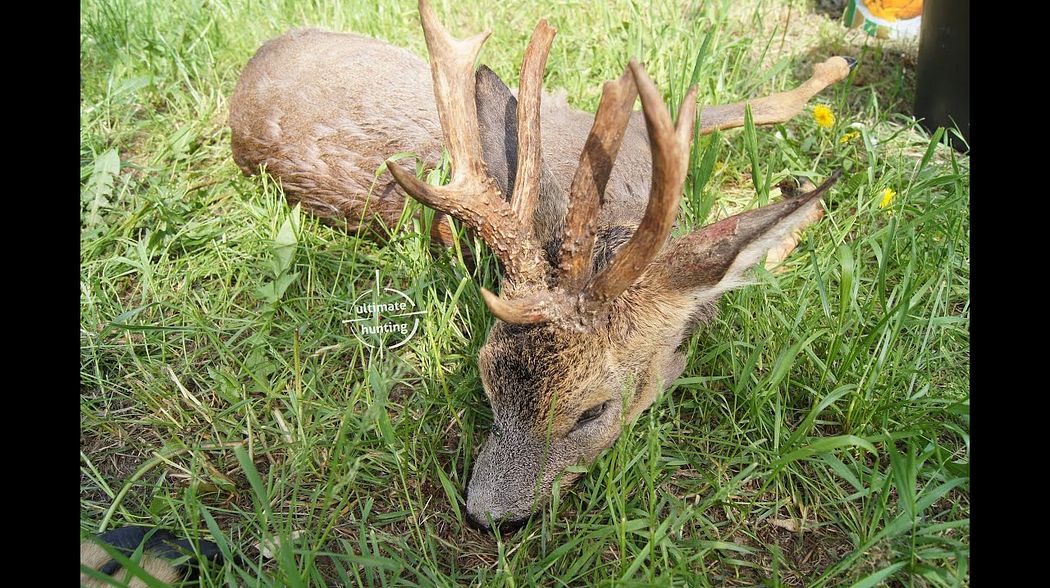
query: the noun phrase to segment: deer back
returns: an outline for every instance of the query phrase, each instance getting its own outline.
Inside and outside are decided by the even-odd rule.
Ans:
[[[302,28],[265,43],[245,67],[230,102],[229,113],[234,160],[245,174],[255,174],[261,165],[282,184],[287,197],[313,213],[330,220],[346,222],[349,230],[370,229],[379,218],[392,226],[401,216],[405,195],[388,174],[377,177],[376,173],[386,158],[401,152],[412,152],[431,165],[438,163],[441,151],[441,130],[431,91],[429,66],[410,52],[387,43],[358,35]]]
[[[385,42],[360,35],[299,28],[264,44],[245,67],[230,101],[229,114],[234,160],[245,174],[255,174],[261,165],[282,183],[286,196],[312,213],[367,235],[380,235],[378,221],[392,227],[400,217],[407,196],[388,171],[376,175],[388,157],[402,152],[416,155],[426,167],[438,166],[442,148],[441,129],[434,100],[429,65],[415,54]],[[564,94],[542,94],[541,130],[544,174],[535,222],[537,237],[546,243],[556,235],[567,208],[566,196],[595,116],[569,107]],[[620,242],[641,219],[648,195],[651,167],[648,140],[640,112],[631,117],[598,217],[599,238],[610,235]],[[478,73],[478,105],[487,165],[507,198],[514,180],[516,91],[508,88],[490,69],[482,67]]]

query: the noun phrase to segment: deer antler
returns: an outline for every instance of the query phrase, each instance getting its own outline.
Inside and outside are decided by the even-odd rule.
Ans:
[[[483,159],[475,97],[475,78],[474,65],[478,54],[490,31],[462,40],[454,39],[440,23],[426,0],[420,0],[419,8],[431,65],[435,98],[445,141],[453,166],[452,182],[445,186],[437,187],[425,184],[412,173],[394,162],[387,162],[393,176],[409,194],[426,205],[453,216],[479,232],[482,238],[504,263],[509,280],[521,282],[542,282],[548,267],[540,249],[531,237],[531,217],[538,191],[539,151],[538,109],[530,106],[539,101],[539,84],[554,30],[543,22],[538,25],[522,70],[522,91],[534,93],[535,97],[523,96],[520,104],[530,111],[519,117],[519,172],[515,187],[515,200],[509,205],[504,199],[495,181],[488,173]],[[519,115],[524,107],[519,104]]]
[[[596,235],[595,225],[602,198],[623,138],[637,92],[629,67],[619,79],[605,83],[595,119],[581,155],[580,162],[571,184],[564,233],[560,253],[558,284],[569,292],[581,289],[590,277],[592,252]]]
[[[642,103],[653,157],[652,161],[653,171],[650,196],[643,219],[631,238],[620,250],[606,268],[589,282],[584,291],[585,296],[589,301],[601,304],[612,300],[633,284],[666,241],[673,226],[686,173],[696,111],[696,86],[690,87],[680,106],[677,125],[672,124],[671,117],[657,89],[640,64],[632,60],[630,66]]]
[[[520,225],[530,229],[533,224],[533,216],[539,194],[541,168],[540,157],[541,152],[540,125],[539,117],[543,75],[547,59],[556,30],[541,19],[534,31],[524,57],[520,74],[519,92],[517,108],[517,137],[518,153],[516,178],[512,194],[511,206]]]
[[[517,108],[518,146],[517,173],[509,205],[503,198],[494,180],[487,172],[482,156],[475,97],[474,63],[489,30],[465,40],[455,40],[440,23],[426,0],[420,0],[419,8],[432,69],[435,96],[444,137],[453,165],[453,181],[444,187],[428,186],[395,162],[387,162],[392,174],[408,193],[425,204],[451,215],[477,231],[505,266],[508,283],[502,297],[482,288],[483,299],[495,316],[508,323],[529,324],[554,320],[569,327],[587,328],[591,316],[633,284],[666,241],[674,221],[685,175],[696,110],[696,87],[691,88],[683,100],[676,126],[644,67],[633,60],[621,78],[604,84],[602,99],[570,188],[569,205],[559,257],[555,288],[547,287],[547,277],[552,271],[532,233],[532,220],[540,188],[540,99],[543,72],[555,31],[542,19],[536,27],[523,59]],[[641,224],[613,261],[598,276],[590,276],[595,232],[594,222],[635,101],[640,94],[653,154],[653,178],[649,202]]]

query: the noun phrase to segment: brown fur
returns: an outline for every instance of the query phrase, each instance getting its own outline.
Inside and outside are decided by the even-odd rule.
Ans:
[[[401,152],[414,152],[429,168],[437,164],[441,151],[440,128],[433,102],[417,99],[423,82],[429,92],[429,71],[425,63],[409,52],[366,37],[303,28],[264,44],[246,67],[232,97],[229,117],[235,161],[246,174],[254,174],[261,164],[280,181],[290,201],[301,202],[304,209],[324,218],[344,220],[349,230],[374,229],[379,219],[392,228],[399,220],[404,204],[404,192],[387,172],[377,178],[375,173],[388,156]],[[385,88],[383,93],[359,91],[365,83]],[[396,121],[398,133],[389,132],[392,121]]]
[[[431,74],[426,62],[406,50],[364,36],[301,28],[264,44],[246,66],[231,97],[229,120],[234,160],[245,174],[254,175],[262,165],[280,182],[290,201],[321,217],[344,223],[350,231],[364,230],[380,236],[385,232],[377,222],[393,228],[401,217],[406,195],[387,170],[376,176],[387,157],[404,152],[414,153],[428,169],[437,165],[441,154],[441,130],[433,100]],[[600,228],[617,225],[637,226],[645,207],[637,207],[637,197],[648,193],[648,169],[651,162],[642,114],[636,112],[625,135],[622,149],[612,174],[599,221]],[[542,156],[551,185],[547,191],[567,192],[594,116],[571,109],[563,96],[544,95],[541,104]],[[565,214],[565,199],[546,197],[539,203],[536,234],[548,239]]]

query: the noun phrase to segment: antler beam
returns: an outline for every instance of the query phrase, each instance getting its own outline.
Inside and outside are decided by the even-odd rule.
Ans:
[[[531,227],[539,192],[541,165],[540,105],[544,70],[556,30],[544,20],[540,20],[535,29],[525,54],[521,68],[517,110],[517,141],[518,151],[516,179],[513,189],[511,206],[521,227]]]
[[[453,177],[449,185],[438,187],[425,184],[396,162],[388,161],[388,167],[394,177],[409,194],[426,205],[453,216],[477,231],[504,264],[508,279],[518,283],[542,282],[550,269],[532,237],[531,226],[518,222],[522,215],[531,214],[538,188],[538,174],[534,174],[536,187],[525,189],[512,206],[505,201],[496,183],[488,173],[483,158],[475,96],[475,63],[489,30],[461,41],[453,38],[441,24],[427,0],[419,0],[419,11],[431,64],[434,93],[445,142],[452,161]],[[530,46],[534,53],[523,66],[523,78],[531,88],[540,84],[532,78],[541,77],[554,30],[541,23]],[[519,125],[519,134],[530,147],[521,158],[526,165],[538,168],[538,117],[535,125]]]
[[[571,184],[564,233],[559,258],[558,285],[569,291],[579,291],[591,276],[592,253],[596,234],[595,226],[607,184],[623,138],[633,105],[638,93],[633,80],[633,75],[628,67],[620,78],[605,83],[597,113],[580,158],[580,162]]]
[[[607,303],[630,287],[665,243],[673,226],[686,174],[696,110],[696,85],[690,88],[680,105],[677,126],[673,122],[658,90],[641,65],[632,59],[630,67],[642,103],[653,156],[652,162],[653,172],[649,201],[643,218],[631,239],[622,247],[609,265],[587,284],[584,297],[592,302]]]

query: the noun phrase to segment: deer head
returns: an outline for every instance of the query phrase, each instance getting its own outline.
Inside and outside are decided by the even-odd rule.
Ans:
[[[571,465],[590,463],[620,435],[623,425],[638,416],[684,370],[685,358],[679,347],[697,324],[711,315],[718,295],[747,282],[746,273],[767,251],[813,220],[833,179],[811,193],[731,217],[673,240],[669,239],[679,205],[696,117],[696,87],[686,92],[675,123],[643,66],[632,60],[620,78],[605,83],[597,112],[568,194],[551,194],[558,186],[544,180],[539,119],[542,76],[555,31],[542,20],[536,28],[524,56],[516,105],[516,161],[494,174],[479,120],[479,91],[487,92],[489,71],[474,72],[476,59],[488,32],[461,41],[449,36],[425,0],[420,1],[420,12],[431,64],[434,92],[446,146],[454,169],[448,186],[429,186],[392,160],[387,163],[398,183],[418,201],[453,217],[477,232],[504,265],[500,295],[481,289],[487,306],[497,318],[477,359],[481,380],[493,412],[493,427],[476,460],[467,491],[467,518],[477,526],[517,525],[550,495],[555,478]],[[641,101],[652,157],[652,181],[644,216],[632,234],[599,234],[596,221],[605,189],[636,99]],[[554,232],[535,216],[559,198],[568,202]],[[565,475],[561,483],[572,483],[577,475]]]

